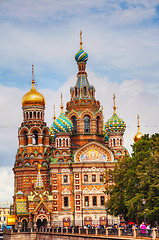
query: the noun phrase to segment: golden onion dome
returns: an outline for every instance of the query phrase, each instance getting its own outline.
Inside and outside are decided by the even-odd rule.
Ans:
[[[45,99],[43,95],[37,91],[34,84],[35,82],[36,81],[32,80],[32,86],[31,90],[24,95],[22,99],[22,107],[26,106],[35,105],[41,106],[45,107]]]
[[[143,135],[140,131],[139,129],[133,139],[134,141],[135,142],[136,142],[141,139],[141,138]]]
[[[139,115],[137,115],[138,124],[137,128],[138,126],[138,130],[133,139],[134,141],[135,142],[136,142],[141,139],[143,135],[140,130],[139,119]]]

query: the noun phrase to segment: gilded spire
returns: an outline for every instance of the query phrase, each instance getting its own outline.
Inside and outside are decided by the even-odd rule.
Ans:
[[[35,182],[35,187],[43,187],[43,183],[40,171],[41,166],[42,165],[38,164],[38,171],[37,178]]]
[[[137,126],[138,128],[138,132],[140,130],[139,119],[139,113],[137,116],[137,120],[138,124]]]
[[[141,138],[143,135],[140,130],[139,119],[139,115],[138,113],[137,118],[138,126],[137,124],[138,129],[136,135],[134,137],[134,142],[136,142],[141,139]]]
[[[55,112],[55,106],[54,104],[53,115],[53,119],[55,120],[56,119]]]
[[[62,102],[63,96],[61,92],[61,113],[63,113],[63,100]]]
[[[116,97],[114,93],[113,95],[113,99],[114,105],[113,107],[114,111],[114,115],[116,113],[116,109],[115,100]]]
[[[34,65],[32,65],[32,82],[33,86],[35,82],[34,79]]]
[[[82,49],[82,43],[83,45],[82,38],[82,31],[80,29],[80,49]]]

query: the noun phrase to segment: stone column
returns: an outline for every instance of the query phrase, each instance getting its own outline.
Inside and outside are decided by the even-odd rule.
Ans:
[[[118,231],[118,237],[121,237],[121,228],[119,226]]]
[[[134,227],[133,230],[133,238],[136,239],[137,235],[137,228]]]
[[[156,238],[156,232],[157,228],[153,228],[152,231],[152,239],[155,240]]]
[[[106,227],[106,236],[108,236],[108,227]]]

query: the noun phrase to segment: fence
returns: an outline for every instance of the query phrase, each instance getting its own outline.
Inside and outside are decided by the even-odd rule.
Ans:
[[[113,237],[126,237],[135,239],[137,238],[154,239],[152,240],[159,239],[159,229],[154,228],[152,229],[147,229],[143,231],[143,229],[139,229],[135,228],[136,229],[129,228],[125,229],[121,228],[113,228],[109,227],[105,228],[99,227],[101,228],[95,227],[73,227],[69,228],[55,227],[51,227],[49,228],[39,228],[19,229],[21,228],[15,229],[6,229],[5,228],[4,233],[13,233],[17,232],[18,233],[27,232],[34,233],[32,232],[43,233],[59,234],[86,235],[91,235]]]

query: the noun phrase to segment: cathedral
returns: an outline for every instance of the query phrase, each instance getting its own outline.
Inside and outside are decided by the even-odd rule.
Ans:
[[[106,203],[109,197],[104,192],[104,174],[106,170],[113,169],[118,160],[128,153],[124,145],[124,133],[126,128],[126,124],[118,115],[116,108],[115,95],[113,96],[112,105],[112,116],[105,123],[103,116],[103,109],[99,102],[95,96],[95,88],[90,83],[86,70],[88,55],[83,49],[82,42],[82,34],[80,34],[80,49],[75,56],[78,68],[77,78],[74,86],[70,88],[70,101],[66,103],[66,112],[63,111],[63,102],[61,93],[61,114],[57,118],[53,115],[53,122],[51,127],[48,127],[45,121],[45,99],[43,95],[36,90],[34,78],[34,69],[32,65],[32,83],[31,90],[23,96],[22,101],[23,120],[18,130],[19,145],[16,156],[13,170],[14,174],[13,214],[15,215],[15,225],[19,227],[31,227],[52,226],[69,227],[77,225],[104,225],[115,223],[116,219],[107,214]],[[109,184],[113,184],[110,179]]]

